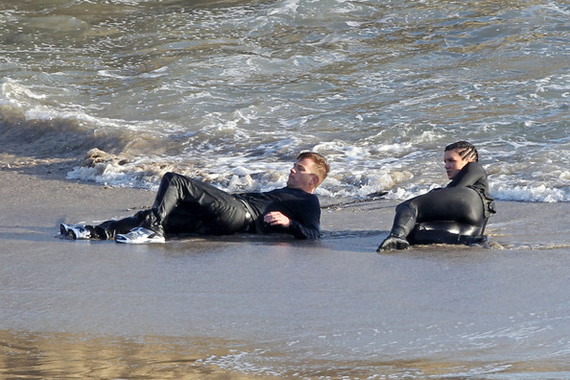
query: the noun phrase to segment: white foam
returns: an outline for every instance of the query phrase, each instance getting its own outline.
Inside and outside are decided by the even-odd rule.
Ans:
[[[276,15],[295,14],[299,6],[299,0],[286,0],[279,3],[267,12],[269,16]]]
[[[155,165],[150,165],[144,163],[140,162],[122,165],[107,163],[99,163],[92,167],[76,167],[66,175],[68,179],[75,179],[89,181],[117,187],[138,187],[143,188],[156,189],[161,178],[164,174],[173,169],[173,166]]]
[[[291,144],[279,140],[275,146],[269,145],[258,147],[267,153],[265,157],[232,154],[231,151],[221,150],[217,153],[212,152],[196,161],[196,151],[188,151],[188,156],[169,157],[165,156],[140,157],[126,164],[108,164],[91,168],[77,167],[68,174],[68,178],[87,180],[114,186],[129,186],[149,188],[156,188],[161,176],[167,171],[174,171],[206,180],[225,190],[234,192],[253,191],[264,191],[284,186],[295,154],[284,161],[276,160],[273,152],[281,150],[295,151],[296,141]],[[328,157],[332,169],[322,186],[318,189],[317,194],[329,197],[362,199],[373,193],[386,192],[385,198],[402,200],[426,193],[434,188],[446,186],[447,182],[439,164],[424,163],[413,165],[425,152],[409,153],[398,159],[388,158],[376,160],[371,148],[353,146],[341,141],[316,144],[311,150],[322,152]],[[512,167],[502,174],[494,173],[502,167],[487,164],[491,195],[499,200],[538,202],[570,202],[570,188],[565,185],[570,177],[570,172],[561,170],[550,173],[550,185],[545,184],[539,171],[531,174],[537,179],[532,178],[522,181],[517,168]],[[226,134],[230,132],[244,141],[252,137],[246,131],[232,124],[213,128],[210,132]],[[403,153],[401,145],[396,144],[383,148],[388,157],[396,151]],[[203,130],[199,138],[203,142],[206,137]],[[559,185],[553,186],[556,181]]]
[[[548,187],[542,184],[540,185],[516,186],[509,186],[500,184],[498,185],[492,186],[491,191],[492,195],[498,199],[505,200],[539,202],[544,202],[548,203],[557,202],[566,202],[570,201],[570,193],[561,189]]]

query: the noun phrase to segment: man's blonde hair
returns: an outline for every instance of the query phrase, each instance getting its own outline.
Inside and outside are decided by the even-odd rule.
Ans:
[[[317,184],[315,188],[319,186],[323,182],[327,176],[330,169],[330,166],[324,156],[318,153],[314,152],[302,152],[297,158],[297,160],[301,160],[306,158],[311,159],[314,163],[314,171],[318,178]]]

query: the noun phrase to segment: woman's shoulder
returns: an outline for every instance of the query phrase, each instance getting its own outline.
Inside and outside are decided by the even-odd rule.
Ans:
[[[469,162],[469,163],[465,165],[464,170],[480,170],[484,172],[485,171],[482,165],[478,162]]]
[[[487,175],[486,171],[482,165],[478,162],[471,162],[467,164],[466,164],[462,170],[465,174],[464,175],[472,176],[477,177],[487,177]]]

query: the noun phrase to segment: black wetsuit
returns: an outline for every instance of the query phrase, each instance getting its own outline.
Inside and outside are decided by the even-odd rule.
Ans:
[[[239,232],[262,233],[288,233],[299,239],[311,239],[320,237],[320,204],[317,196],[301,190],[286,187],[262,193],[231,194],[203,182],[174,173],[166,173],[162,179],[152,209],[141,211],[133,216],[119,220],[110,220],[91,228],[93,237],[101,239],[112,239],[118,234],[128,233],[133,228],[141,226],[169,234],[186,233],[204,235],[224,235]],[[286,228],[279,226],[271,226],[263,221],[264,215],[272,211],[279,211],[290,219],[290,226]]]
[[[410,244],[449,243],[469,244],[482,237],[488,219],[491,214],[496,212],[493,198],[489,194],[487,175],[482,166],[476,162],[471,162],[466,165],[445,188],[434,189],[428,193],[403,202],[396,207],[396,214],[391,232],[391,235],[407,239]]]

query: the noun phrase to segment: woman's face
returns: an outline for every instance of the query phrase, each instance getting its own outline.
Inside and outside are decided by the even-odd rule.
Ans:
[[[450,151],[444,151],[444,157],[445,169],[448,177],[451,181],[461,170],[466,164],[472,161],[471,159],[462,159],[457,150],[452,150]]]

